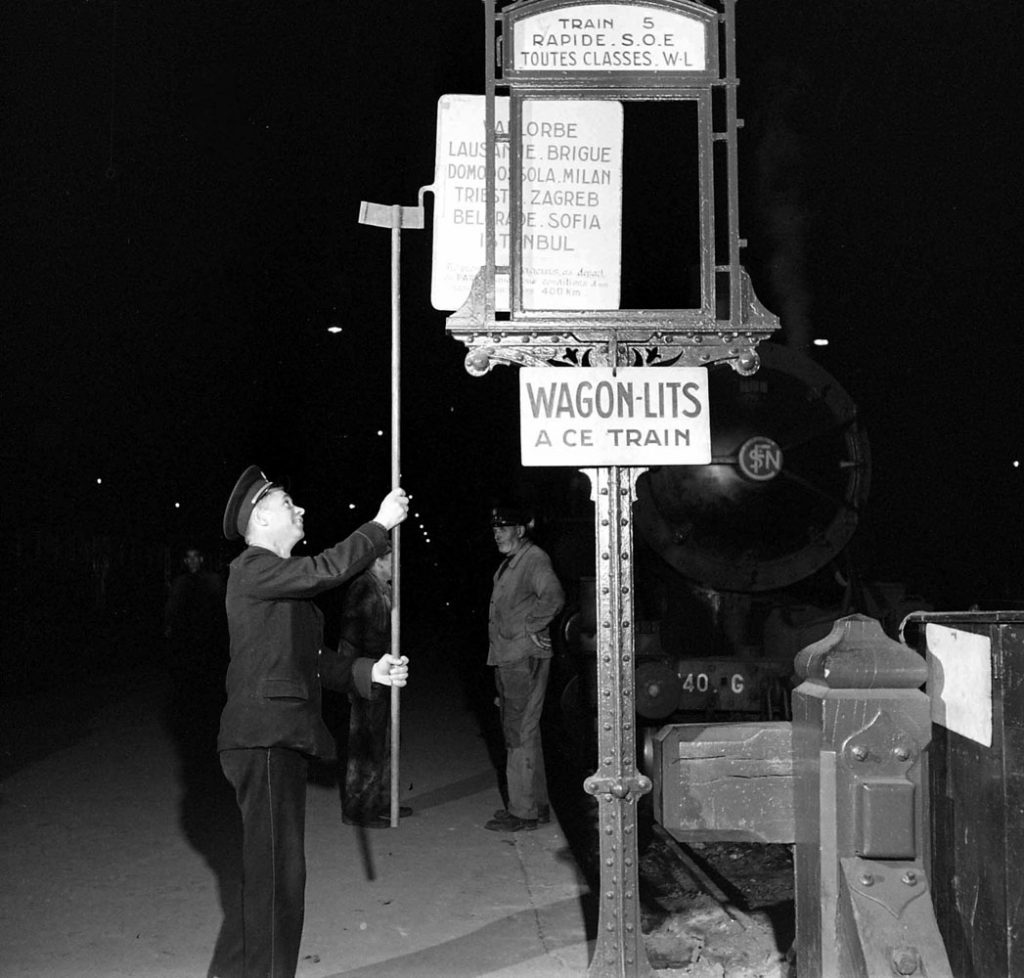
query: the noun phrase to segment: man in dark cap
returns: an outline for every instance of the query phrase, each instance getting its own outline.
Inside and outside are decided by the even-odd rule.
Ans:
[[[222,713],[218,743],[222,768],[235,791],[243,823],[243,908],[244,978],[291,978],[295,974],[303,925],[306,869],[304,847],[307,766],[309,758],[334,756],[335,745],[321,717],[321,685],[346,692],[352,686],[370,698],[373,684],[405,686],[408,658],[387,652],[376,661],[336,652],[323,646],[323,617],[312,598],[361,572],[389,549],[389,531],[407,517],[408,498],[401,488],[385,495],[377,515],[335,546],[315,556],[291,557],[292,548],[303,538],[303,509],[253,465],[237,481],[224,513],[223,530],[228,539],[244,538],[247,547],[230,565],[226,599],[231,655],[226,678],[227,702]]]
[[[551,819],[541,739],[540,723],[552,655],[549,625],[564,605],[564,593],[547,554],[528,536],[534,521],[529,513],[516,508],[495,508],[490,516],[495,543],[504,559],[494,575],[489,611],[489,644],[488,665],[494,666],[503,734],[507,755],[506,765],[508,808],[498,810],[484,828],[502,832],[532,830]]]

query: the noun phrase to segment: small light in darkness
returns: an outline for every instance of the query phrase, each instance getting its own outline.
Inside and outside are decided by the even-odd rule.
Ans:
[[[327,331],[332,334],[339,334],[344,330],[341,326],[336,324],[332,324],[327,327]]]
[[[179,502],[175,502],[174,504],[174,508],[176,509],[180,509],[180,504]]]
[[[97,485],[101,485],[103,481],[102,478],[97,478],[96,481]]]
[[[383,430],[379,429],[377,431],[377,435],[379,436],[383,436],[384,433]]]
[[[828,339],[824,338],[817,338],[813,340],[813,345],[820,347],[824,347],[829,345]]]
[[[356,508],[356,504],[352,503],[350,503],[348,507],[350,510],[354,510]]]

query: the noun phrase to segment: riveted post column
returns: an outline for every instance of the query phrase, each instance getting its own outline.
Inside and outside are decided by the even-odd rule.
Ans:
[[[927,679],[927,663],[913,651],[887,637],[876,620],[854,614],[836,622],[828,636],[799,652],[795,669],[803,681],[793,694],[794,771],[796,784],[796,885],[797,969],[801,978],[873,978],[880,975],[919,975],[931,978],[953,978],[936,923],[926,869],[924,799],[927,751],[931,737],[930,702],[919,688]]]
[[[638,879],[637,804],[652,783],[637,770],[634,691],[633,510],[636,477],[649,465],[707,465],[712,461],[707,370],[726,363],[746,377],[758,370],[757,344],[779,329],[778,318],[760,304],[740,263],[736,150],[735,0],[713,4],[681,0],[486,0],[485,118],[453,145],[483,146],[484,231],[479,255],[466,248],[472,286],[447,300],[462,302],[446,320],[447,332],[467,346],[466,370],[481,378],[500,363],[520,367],[521,442],[523,465],[581,467],[590,477],[595,507],[597,601],[598,765],[583,787],[598,801],[601,870],[598,939],[588,973],[593,978],[646,978],[652,974],[641,934]],[[623,189],[653,176],[626,147],[647,136],[646,111],[633,103],[649,103],[680,136],[681,168],[666,168],[660,193],[666,202],[678,198],[674,182],[696,178],[695,193],[668,223],[672,250],[682,225],[699,239],[699,288],[694,296],[687,263],[678,263],[678,291],[663,292],[662,273],[633,275],[623,296],[622,229],[650,225]],[[576,160],[589,141],[602,152],[601,169],[555,166],[555,159]],[[447,208],[448,185],[439,179],[437,215],[462,213],[466,202]],[[639,36],[649,37],[659,52],[628,57]],[[573,184],[587,182],[584,204],[568,206]],[[498,99],[507,97],[508,123],[499,129]],[[681,308],[665,309],[661,295],[680,295]],[[728,310],[719,301],[723,277],[730,281]],[[716,159],[725,148],[726,180]],[[550,226],[566,230],[554,238],[545,232]],[[610,57],[625,52],[628,63]],[[641,306],[649,294],[655,307]]]
[[[584,782],[584,789],[597,799],[601,875],[598,932],[594,955],[587,973],[590,978],[645,978],[652,975],[642,937],[638,879],[637,801],[651,789],[651,781],[637,770],[635,737],[632,506],[635,496],[635,481],[643,468],[613,466],[583,470],[590,480],[595,507],[598,712],[598,769]]]

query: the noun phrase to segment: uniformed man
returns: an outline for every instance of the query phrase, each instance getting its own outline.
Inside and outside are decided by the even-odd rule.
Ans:
[[[243,929],[245,978],[292,978],[295,973],[303,926],[306,871],[304,845],[307,768],[309,758],[334,756],[334,743],[321,717],[321,685],[340,690],[357,689],[366,697],[373,695],[372,684],[405,686],[409,660],[393,651],[375,660],[337,653],[323,645],[323,616],[312,598],[358,574],[389,549],[389,531],[407,517],[408,498],[400,487],[385,495],[377,515],[335,546],[315,556],[292,557],[291,550],[304,537],[303,511],[282,487],[272,482],[254,465],[239,477],[224,512],[223,532],[230,540],[243,536],[247,548],[230,564],[226,600],[231,652],[226,681],[227,702],[222,712],[218,742],[222,770],[234,788],[243,823]]]

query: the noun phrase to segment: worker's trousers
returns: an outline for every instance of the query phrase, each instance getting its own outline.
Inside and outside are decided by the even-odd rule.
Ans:
[[[506,768],[509,812],[520,819],[537,819],[539,806],[547,806],[549,802],[542,745],[540,724],[550,668],[551,658],[531,657],[496,667],[496,679],[504,740],[507,753]]]

